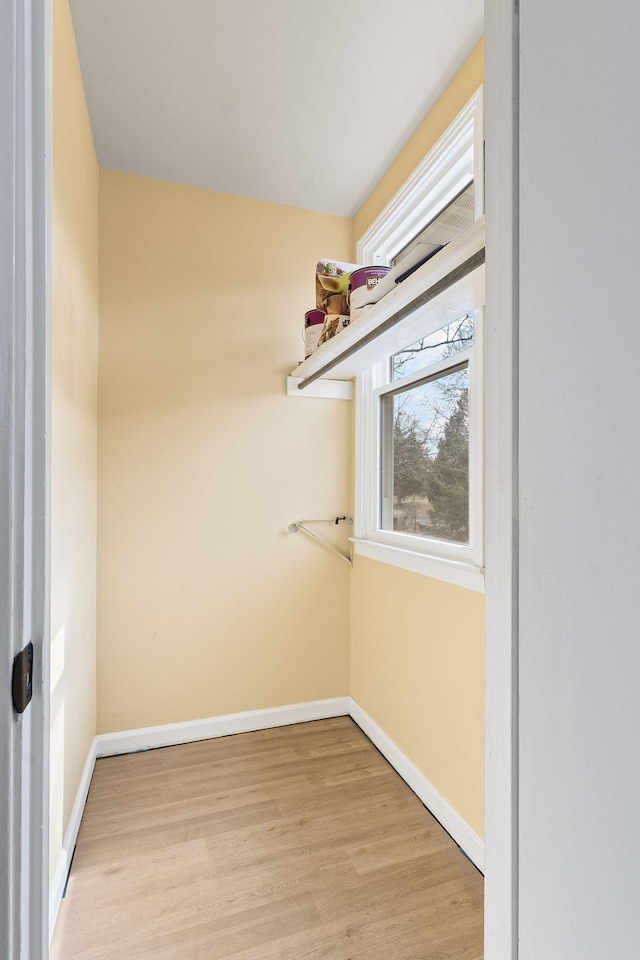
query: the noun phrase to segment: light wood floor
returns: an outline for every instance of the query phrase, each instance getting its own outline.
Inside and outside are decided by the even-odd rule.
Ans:
[[[53,944],[52,960],[450,960],[479,960],[482,956],[483,878],[349,717],[340,718],[98,760]]]

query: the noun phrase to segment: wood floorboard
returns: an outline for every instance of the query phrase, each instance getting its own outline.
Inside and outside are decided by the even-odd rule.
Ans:
[[[482,960],[483,881],[481,875],[352,721],[344,717],[98,760],[52,947],[51,960]]]
[[[301,776],[293,776],[265,784],[259,784],[248,787],[198,794],[190,797],[187,804],[182,800],[158,802],[151,806],[147,804],[142,806],[130,805],[121,801],[111,806],[103,802],[93,804],[91,811],[87,811],[83,820],[84,829],[89,832],[92,840],[144,826],[162,825],[226,811],[240,809],[248,805],[259,804],[292,796],[299,807],[299,797],[304,793],[311,795],[307,779]]]

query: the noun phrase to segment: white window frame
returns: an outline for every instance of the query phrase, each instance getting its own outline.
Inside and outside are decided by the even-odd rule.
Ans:
[[[403,378],[409,383],[456,366],[465,358],[469,363],[469,385],[470,541],[468,546],[400,532],[381,529],[380,509],[381,445],[380,417],[381,397],[403,385],[403,380],[391,382],[390,357],[384,354],[377,363],[356,378],[356,476],[354,550],[356,554],[479,591],[484,592],[482,504],[483,500],[483,309],[474,311],[475,325],[473,347],[429,366],[419,373]],[[431,220],[473,180],[474,184],[474,218],[479,218],[484,211],[482,93],[480,87],[420,165],[363,236],[357,246],[358,263],[388,263]],[[446,319],[424,329],[425,337],[447,323]]]

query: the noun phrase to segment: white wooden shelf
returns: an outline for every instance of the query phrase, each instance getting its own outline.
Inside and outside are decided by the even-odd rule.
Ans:
[[[389,356],[443,326],[485,305],[485,270],[484,266],[485,220],[483,216],[378,302],[366,310],[341,333],[324,344],[291,373],[299,382],[298,389],[303,391],[320,378],[348,380],[380,360],[383,355]]]

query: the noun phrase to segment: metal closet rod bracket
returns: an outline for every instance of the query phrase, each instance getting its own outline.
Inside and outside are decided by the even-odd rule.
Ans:
[[[314,523],[329,523],[337,526],[342,522],[346,522],[352,525],[352,519],[346,516],[337,516],[333,519],[313,519],[301,520],[291,523],[287,528],[289,533],[303,532],[348,563],[351,568],[353,564],[351,557],[343,553],[332,544],[308,528],[305,524]]]

